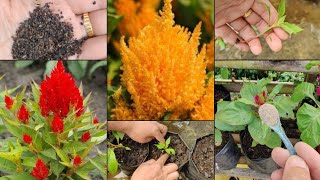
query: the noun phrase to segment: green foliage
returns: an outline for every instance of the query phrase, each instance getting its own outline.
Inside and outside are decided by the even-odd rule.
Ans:
[[[222,142],[222,134],[220,130],[219,129],[215,129],[215,144],[216,146],[220,146]]]
[[[14,98],[14,103],[11,109],[7,109],[2,102],[0,108],[0,121],[7,132],[12,133],[12,138],[8,139],[0,144],[0,170],[12,174],[5,177],[9,179],[31,179],[30,174],[38,158],[42,159],[50,170],[50,174],[49,179],[62,179],[66,178],[79,179],[90,179],[83,176],[75,178],[76,174],[81,174],[85,167],[87,175],[93,170],[99,167],[101,175],[106,176],[106,171],[100,168],[106,166],[105,160],[99,160],[107,155],[99,154],[94,157],[88,157],[88,153],[92,150],[93,147],[101,143],[106,139],[105,122],[94,124],[92,122],[95,116],[87,108],[87,103],[84,102],[85,113],[77,117],[72,109],[67,116],[63,118],[64,124],[64,132],[60,134],[54,134],[51,129],[51,122],[54,116],[44,117],[42,114],[38,103],[40,95],[38,84],[32,82],[31,87],[32,92],[26,92],[27,87],[24,87]],[[17,113],[22,104],[25,104],[30,114],[29,123],[24,125],[17,117]],[[81,134],[89,131],[91,135],[91,139],[85,143],[81,141]],[[76,155],[80,155],[82,162],[78,167],[73,164],[73,160]],[[23,134],[26,134],[32,138],[32,144],[26,144],[23,139]],[[7,94],[14,92],[16,88],[12,90],[4,91]],[[30,94],[28,98],[25,98],[27,93]],[[4,93],[0,93],[1,97]],[[70,173],[67,178],[67,173]],[[85,99],[89,99],[87,96]]]
[[[272,80],[265,78],[256,82],[258,83],[245,82],[241,89],[240,94],[241,98],[233,101],[219,101],[217,106],[217,110],[215,124],[216,128],[222,131],[234,131],[243,130],[247,126],[250,134],[256,143],[266,145],[271,148],[277,147],[281,147],[281,140],[279,136],[275,133],[266,125],[262,122],[257,112],[258,106],[255,101],[254,96],[258,95],[262,97],[263,90],[266,93],[267,99],[265,99],[265,103],[273,104],[279,112],[280,117],[290,118],[294,118],[293,110],[298,104],[293,101],[287,96],[282,96],[278,95],[283,86],[282,84],[275,86],[270,94],[268,94],[266,86]]]
[[[319,70],[320,68],[319,64],[320,66],[320,61],[311,61],[304,67],[308,70],[309,70],[313,67],[315,66],[318,67]]]
[[[223,40],[222,38],[217,38],[216,41],[217,44],[220,48],[220,50],[224,50],[226,48],[226,44]]]
[[[166,153],[171,155],[175,155],[176,153],[174,149],[169,147],[171,141],[171,137],[169,137],[165,142],[165,143],[158,142],[160,143],[154,145],[163,153],[166,152]]]

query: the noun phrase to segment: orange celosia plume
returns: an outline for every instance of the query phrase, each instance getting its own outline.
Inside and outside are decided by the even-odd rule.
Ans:
[[[120,47],[123,65],[121,68],[123,71],[121,78],[122,84],[130,94],[133,103],[129,105],[121,98],[114,96],[116,103],[116,107],[113,111],[112,119],[117,120],[137,119],[140,120],[158,120],[162,118],[166,112],[172,112],[172,118],[178,119],[191,111],[196,103],[200,100],[205,91],[206,63],[205,59],[206,49],[204,45],[199,53],[198,49],[201,30],[201,22],[196,27],[193,33],[189,32],[186,28],[176,25],[173,19],[174,15],[172,12],[171,0],[165,0],[165,4],[162,11],[151,24],[142,29],[137,36],[129,39],[129,45],[127,46],[122,36]]]

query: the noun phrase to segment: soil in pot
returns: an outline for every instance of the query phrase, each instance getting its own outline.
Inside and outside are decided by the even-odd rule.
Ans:
[[[178,134],[175,134],[168,132],[165,137],[166,140],[169,137],[171,137],[171,142],[169,146],[169,147],[174,149],[176,153],[175,155],[171,155],[169,159],[165,162],[168,163],[173,163],[177,164],[180,169],[187,161],[188,163],[188,157],[190,153],[187,146],[179,136]],[[154,140],[150,142],[150,150],[148,158],[148,160],[153,159],[157,160],[163,153],[154,145],[158,143],[158,141]]]
[[[224,101],[229,101],[231,100],[230,95],[230,93],[221,85],[215,85],[214,94],[214,111],[216,114],[217,108],[217,102],[221,99],[226,100]]]
[[[136,167],[145,161],[145,160],[148,155],[149,148],[148,144],[141,144],[139,143],[134,141],[126,135],[125,135],[122,141],[121,142],[124,146],[128,147],[132,150],[126,150],[122,148],[119,148],[115,149],[116,158],[121,165],[124,165],[130,167]]]
[[[50,5],[48,2],[45,6],[41,7],[37,7],[34,11],[30,13],[30,18],[21,23],[16,32],[16,34],[13,38],[14,41],[12,49],[12,54],[14,59],[25,60],[49,60],[66,59],[71,56],[81,53],[81,46],[84,40],[85,39],[78,40],[74,39],[73,26],[69,23],[62,21],[63,17],[62,12],[59,14],[53,14],[50,9]]]
[[[242,141],[242,148],[246,153],[247,156],[251,159],[268,158],[272,157],[271,156],[272,149],[267,147],[268,146],[258,144],[254,147],[252,147],[252,144],[253,140],[249,132],[248,131],[244,131]]]
[[[213,178],[214,176],[214,135],[209,135],[211,136],[207,136],[202,139],[198,141],[195,147],[194,152],[192,156],[192,160],[193,160],[199,172],[207,178]]]
[[[222,141],[220,145],[218,146],[215,145],[215,148],[214,155],[216,155],[220,152],[223,147],[224,149],[224,146],[228,143],[229,139],[229,133],[224,131],[221,131],[222,135]]]

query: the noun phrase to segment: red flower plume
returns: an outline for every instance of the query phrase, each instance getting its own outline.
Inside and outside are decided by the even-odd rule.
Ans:
[[[94,124],[98,124],[99,122],[100,121],[96,118],[94,118],[93,123]]]
[[[31,175],[35,177],[36,179],[37,180],[43,180],[48,177],[49,173],[49,172],[48,168],[47,168],[45,163],[40,159],[38,159],[36,163],[36,167],[34,167],[32,173],[31,171]]]
[[[23,139],[25,143],[30,144],[32,141],[32,137],[31,137],[28,135],[24,133],[23,135]]]
[[[6,107],[7,109],[11,109],[12,106],[14,102],[14,100],[10,97],[6,95],[5,97],[5,101]]]
[[[76,109],[77,111],[76,115],[79,116],[83,113],[83,98],[80,94],[79,88],[76,86],[74,78],[72,77],[70,73],[66,73],[63,65],[62,61],[58,61],[57,65],[52,71],[50,76],[46,76],[46,79],[41,83],[40,87],[40,91],[41,95],[40,96],[39,105],[41,109],[42,114],[47,117],[51,111],[52,113],[59,115],[60,118],[66,117],[70,110],[70,105]]]
[[[25,124],[29,123],[28,122],[28,120],[30,117],[28,110],[26,109],[24,105],[22,105],[19,110],[18,113],[17,117]]]
[[[91,135],[89,131],[85,133],[84,133],[81,138],[82,139],[82,143],[83,141],[84,143],[88,141],[91,137]]]
[[[79,166],[82,162],[81,157],[78,155],[74,158],[74,162],[73,163],[75,166]]]
[[[55,115],[53,120],[51,124],[51,128],[53,132],[57,134],[62,133],[64,128],[64,124],[63,119],[62,121],[58,115]]]

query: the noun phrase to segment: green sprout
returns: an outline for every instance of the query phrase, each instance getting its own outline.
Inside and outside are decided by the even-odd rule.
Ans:
[[[171,141],[171,137],[169,137],[165,142],[165,143],[158,142],[160,143],[154,145],[163,153],[166,152],[167,154],[174,155],[176,154],[175,150],[173,148],[169,148],[169,146]]]

